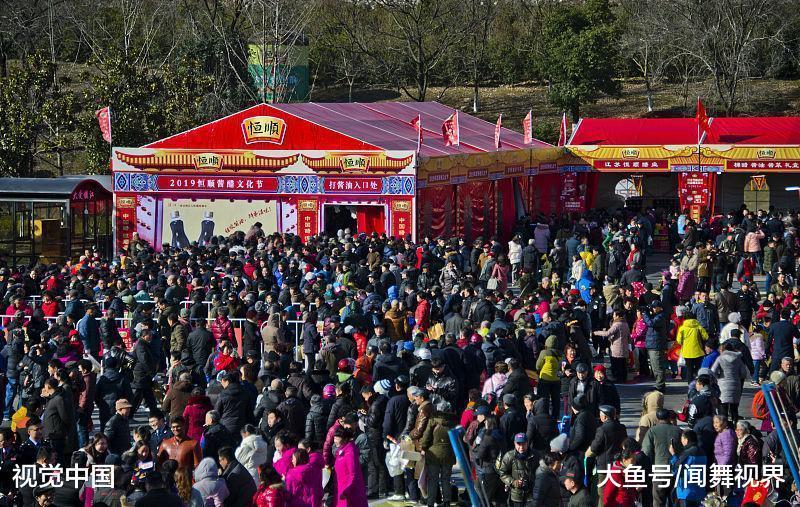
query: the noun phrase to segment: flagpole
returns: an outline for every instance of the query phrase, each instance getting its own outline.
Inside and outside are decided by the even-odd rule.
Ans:
[[[701,150],[700,145],[701,141],[700,130],[701,130],[700,125],[700,120],[698,117],[697,122],[697,138],[698,160],[698,172],[701,172]],[[700,101],[700,97],[698,95],[698,111],[699,109]]]

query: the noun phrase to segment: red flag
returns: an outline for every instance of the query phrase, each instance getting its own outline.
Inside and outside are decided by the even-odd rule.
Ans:
[[[568,126],[567,122],[566,113],[563,113],[559,136],[558,146],[564,146],[568,140]]]
[[[705,135],[709,135],[710,131],[710,120],[706,113],[705,109],[699,97],[698,97],[696,113],[696,119],[698,123],[698,144],[700,143],[701,137],[701,132],[705,134]]]
[[[460,142],[459,122],[458,117],[458,111],[454,111],[454,113],[447,118],[442,125],[442,132],[446,147],[447,146],[459,146]]]
[[[112,142],[111,133],[111,127],[110,108],[109,106],[96,110],[95,114],[102,134],[103,139],[110,144]]]
[[[414,127],[417,132],[417,150],[418,152],[423,141],[423,135],[421,123],[421,115],[418,115],[416,118],[412,119],[410,123],[412,127]]]
[[[525,144],[532,144],[533,140],[532,127],[532,111],[530,110],[523,120],[523,133],[524,137],[523,142]]]
[[[502,125],[502,113],[501,113],[498,118],[495,128],[494,141],[495,139],[495,149],[500,149],[501,145],[500,136]]]

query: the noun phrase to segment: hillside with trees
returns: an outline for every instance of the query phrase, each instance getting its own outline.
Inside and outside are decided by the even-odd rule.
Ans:
[[[789,0],[223,0],[7,0],[0,11],[0,176],[39,176],[78,172],[107,173],[110,147],[101,138],[94,113],[100,107],[111,106],[114,146],[138,146],[263,101],[298,100],[329,101],[436,100],[492,121],[502,112],[507,127],[519,130],[521,118],[532,109],[537,137],[553,143],[562,111],[573,121],[584,116],[692,116],[696,97],[702,96],[710,115],[800,115],[800,10]],[[308,87],[300,97],[288,74],[298,58],[307,58]]]

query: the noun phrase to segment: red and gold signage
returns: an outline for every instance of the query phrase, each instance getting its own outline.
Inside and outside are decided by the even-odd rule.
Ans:
[[[394,200],[391,205],[391,234],[397,238],[403,238],[407,235],[412,233],[412,202],[409,200]]]
[[[325,178],[324,183],[324,189],[325,193],[340,194],[381,194],[383,186],[382,178]]]
[[[298,215],[298,233],[304,243],[312,236],[318,233],[318,200],[299,200],[297,205]]]
[[[450,172],[435,172],[428,174],[427,181],[428,184],[443,183],[450,183]]]
[[[286,129],[286,125],[283,119],[270,116],[256,116],[247,118],[241,123],[245,141],[248,144],[259,142],[264,142],[276,144],[282,144]]]
[[[116,238],[117,246],[117,251],[127,249],[133,234],[136,230],[136,197],[124,197],[118,196],[116,199],[116,229],[117,233]]]
[[[681,172],[679,175],[679,200],[681,209],[689,209],[695,219],[699,219],[710,203],[712,180],[713,173],[699,172]]]
[[[369,157],[361,155],[345,155],[340,158],[341,167],[344,172],[367,172],[369,167],[370,159]]]
[[[616,170],[620,171],[639,170],[660,170],[669,168],[668,160],[662,159],[636,160],[597,159],[593,161],[593,167],[600,170],[612,171]]]
[[[470,170],[467,175],[468,179],[484,179],[488,177],[488,170],[484,168],[485,169],[478,169]]]
[[[785,160],[781,161],[767,160],[726,160],[726,170],[740,171],[755,170],[775,170],[800,169],[800,160]]]
[[[311,157],[307,155],[301,155],[303,163],[315,172],[322,173],[397,173],[406,168],[413,160],[413,154],[400,158],[389,157],[383,152],[376,153],[346,154],[328,153],[323,157]]]
[[[158,175],[157,180],[158,191],[179,192],[194,192],[198,191],[209,192],[236,192],[259,193],[276,193],[278,189],[278,177],[232,176],[222,175],[214,177],[208,176]]]
[[[200,153],[195,155],[194,156],[194,164],[196,168],[200,170],[207,169],[220,170],[222,166],[222,158],[220,155],[213,153]]]

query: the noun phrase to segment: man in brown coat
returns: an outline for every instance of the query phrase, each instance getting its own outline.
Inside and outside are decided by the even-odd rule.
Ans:
[[[396,300],[392,300],[390,309],[385,314],[383,322],[387,334],[392,342],[402,341],[406,341],[410,331],[408,320],[403,312],[399,311],[399,302]]]
[[[409,434],[409,438],[413,441],[416,449],[421,451],[421,441],[433,413],[433,406],[429,399],[430,393],[419,387],[416,392],[412,393],[414,398],[414,403],[419,406],[415,423],[413,428]]]
[[[180,468],[186,468],[191,474],[199,463],[202,457],[200,447],[198,442],[190,438],[186,433],[186,423],[182,416],[180,416],[171,421],[171,429],[174,436],[163,440],[158,450],[157,459],[159,466],[169,459],[173,459],[177,461]]]

